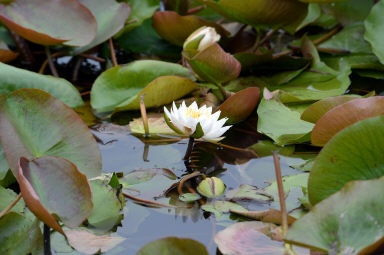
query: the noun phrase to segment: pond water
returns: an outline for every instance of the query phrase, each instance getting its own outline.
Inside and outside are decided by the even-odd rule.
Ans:
[[[220,220],[216,220],[214,215],[207,214],[197,206],[186,213],[179,209],[171,208],[155,208],[141,205],[127,199],[127,204],[123,211],[124,217],[116,232],[120,236],[125,237],[126,240],[105,254],[112,255],[135,254],[141,247],[150,242],[162,238],[172,236],[182,238],[190,238],[198,241],[205,245],[210,254],[217,254],[217,248],[213,238],[217,232],[242,219],[236,216],[232,215]],[[169,168],[179,179],[188,174],[183,158],[187,145],[187,140],[166,144],[153,143],[146,145],[143,140],[130,133],[127,127],[105,123],[97,126],[91,130],[97,138],[102,155],[104,172],[121,172],[125,174],[139,168]],[[269,185],[266,181],[276,180],[272,156],[267,156],[259,158],[254,158],[254,154],[229,149],[203,143],[195,145],[194,151],[200,150],[199,155],[210,159],[204,161],[207,165],[201,169],[209,175],[214,175],[222,179],[226,186],[227,190],[237,188],[241,184],[249,184],[262,188]],[[251,132],[246,133],[233,130],[222,143],[246,147],[258,141],[259,135]],[[289,166],[302,164],[305,160],[297,156],[291,157],[280,156],[283,176],[303,173],[295,169]],[[244,203],[243,206],[253,210],[267,210],[271,205],[267,203]],[[165,197],[155,200],[162,203],[169,204],[169,198]],[[278,208],[278,202],[275,201],[273,207]],[[143,153],[147,149],[147,156]],[[74,252],[70,254],[80,254]]]

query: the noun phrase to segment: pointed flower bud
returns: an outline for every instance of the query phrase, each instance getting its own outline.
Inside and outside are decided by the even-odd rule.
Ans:
[[[204,197],[212,198],[221,196],[224,192],[226,187],[222,180],[216,177],[210,177],[212,178],[207,178],[202,181],[198,186],[197,189],[200,194],[206,196]]]
[[[184,49],[194,49],[200,51],[202,51],[220,40],[220,36],[213,27],[209,27],[203,26],[191,34],[186,40],[183,46]]]

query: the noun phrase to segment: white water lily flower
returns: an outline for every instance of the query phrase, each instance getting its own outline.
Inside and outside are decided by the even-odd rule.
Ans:
[[[183,46],[185,48],[187,48],[190,43],[190,45],[194,45],[196,46],[192,48],[198,47],[196,48],[198,51],[202,51],[210,46],[214,43],[218,42],[219,41],[221,36],[216,32],[215,28],[211,27],[207,27],[205,26],[198,29],[191,34],[186,40]],[[198,43],[198,46],[196,45],[197,41],[195,43],[195,40],[199,40]]]
[[[164,111],[169,120],[176,130],[185,135],[191,136],[194,134],[199,123],[204,134],[201,138],[208,141],[218,141],[225,138],[221,136],[232,126],[223,126],[228,119],[229,118],[223,118],[219,120],[220,114],[220,110],[212,114],[212,107],[206,107],[205,105],[198,109],[197,103],[193,102],[188,108],[183,100],[181,107],[177,108],[174,102],[170,113],[164,106]]]

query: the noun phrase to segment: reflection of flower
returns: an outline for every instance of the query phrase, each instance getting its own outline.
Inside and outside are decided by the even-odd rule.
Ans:
[[[179,108],[177,108],[174,102],[170,113],[164,106],[165,118],[169,119],[169,123],[171,128],[177,132],[186,135],[191,136],[199,132],[198,128],[199,124],[203,133],[201,137],[205,140],[210,141],[219,141],[225,137],[220,137],[232,126],[223,126],[228,119],[229,118],[223,118],[219,120],[220,110],[212,114],[212,107],[206,107],[205,105],[198,109],[197,103],[193,102],[189,107],[186,107],[184,100]]]
[[[214,43],[218,42],[220,40],[220,36],[213,27],[206,27],[204,26],[195,31],[188,37],[183,45],[184,49],[195,49],[199,51],[202,51],[207,48]]]

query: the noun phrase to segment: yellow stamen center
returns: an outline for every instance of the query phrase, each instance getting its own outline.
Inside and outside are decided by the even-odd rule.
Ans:
[[[207,111],[196,110],[191,108],[192,107],[188,107],[186,113],[186,115],[191,117],[195,119],[199,118],[200,116],[205,115],[208,117],[209,117],[209,115]]]

